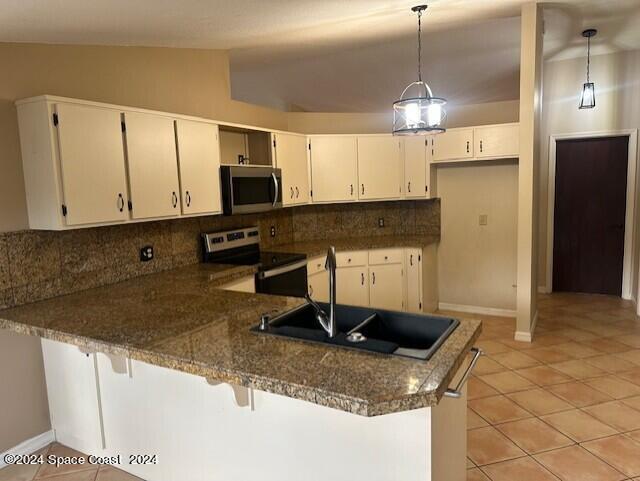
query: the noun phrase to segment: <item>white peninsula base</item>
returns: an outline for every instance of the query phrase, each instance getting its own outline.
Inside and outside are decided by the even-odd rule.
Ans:
[[[99,353],[84,353],[76,346],[43,339],[42,343],[52,425],[57,441],[74,449],[97,456],[120,456],[121,463],[116,467],[150,481],[466,481],[466,387],[460,399],[443,398],[438,406],[375,417],[364,417],[275,394],[207,381],[201,377],[132,360]],[[157,464],[129,464],[129,455],[156,455]]]

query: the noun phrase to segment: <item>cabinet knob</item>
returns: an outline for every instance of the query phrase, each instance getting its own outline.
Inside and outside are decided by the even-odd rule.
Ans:
[[[364,273],[361,273],[361,285],[364,285]]]
[[[122,193],[119,193],[118,196],[118,208],[120,212],[123,212],[125,204],[124,199]]]
[[[176,208],[178,203],[178,198],[175,191],[173,192],[172,193],[172,204],[173,208]]]
[[[407,189],[410,194],[411,190],[411,183],[409,180]]]
[[[413,256],[411,253],[410,258],[410,266],[413,266]]]
[[[372,284],[376,285],[375,284],[375,272],[372,272]]]
[[[362,184],[362,195],[366,194],[365,193],[365,186],[366,185]]]
[[[293,199],[294,197],[294,191],[293,187],[290,187],[290,198]]]
[[[384,259],[387,260],[388,260],[388,256],[385,256]]]
[[[481,152],[483,152],[483,142],[481,139],[479,143],[480,151]]]
[[[469,153],[470,151],[470,143],[468,140],[466,143],[466,152]]]
[[[348,258],[348,262],[350,263],[351,262],[351,258]]]
[[[296,198],[299,198],[299,189],[296,185],[295,189],[296,193]]]
[[[191,203],[191,198],[190,193],[191,192],[187,191],[186,192],[185,198],[187,207],[189,207]]]
[[[350,184],[350,195],[353,196],[354,192],[353,184]]]

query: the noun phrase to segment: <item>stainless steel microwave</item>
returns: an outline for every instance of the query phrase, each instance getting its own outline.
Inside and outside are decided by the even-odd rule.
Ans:
[[[282,178],[281,169],[269,167],[249,166],[221,166],[221,181],[223,205],[223,211],[225,215],[253,213],[268,211],[282,207]]]

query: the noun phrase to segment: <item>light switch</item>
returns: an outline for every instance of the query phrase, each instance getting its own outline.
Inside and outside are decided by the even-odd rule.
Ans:
[[[481,214],[479,217],[479,224],[480,226],[484,226],[488,224],[488,215],[486,214]]]

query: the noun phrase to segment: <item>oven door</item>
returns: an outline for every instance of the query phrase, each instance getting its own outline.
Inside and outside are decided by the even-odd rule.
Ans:
[[[221,166],[221,173],[224,214],[228,215],[249,213],[264,212],[282,207],[282,193],[281,189],[282,181],[281,170],[268,167],[232,166]]]
[[[294,263],[259,272],[256,275],[256,292],[274,295],[281,295],[293,297],[304,297],[307,292],[307,260],[305,259]]]

